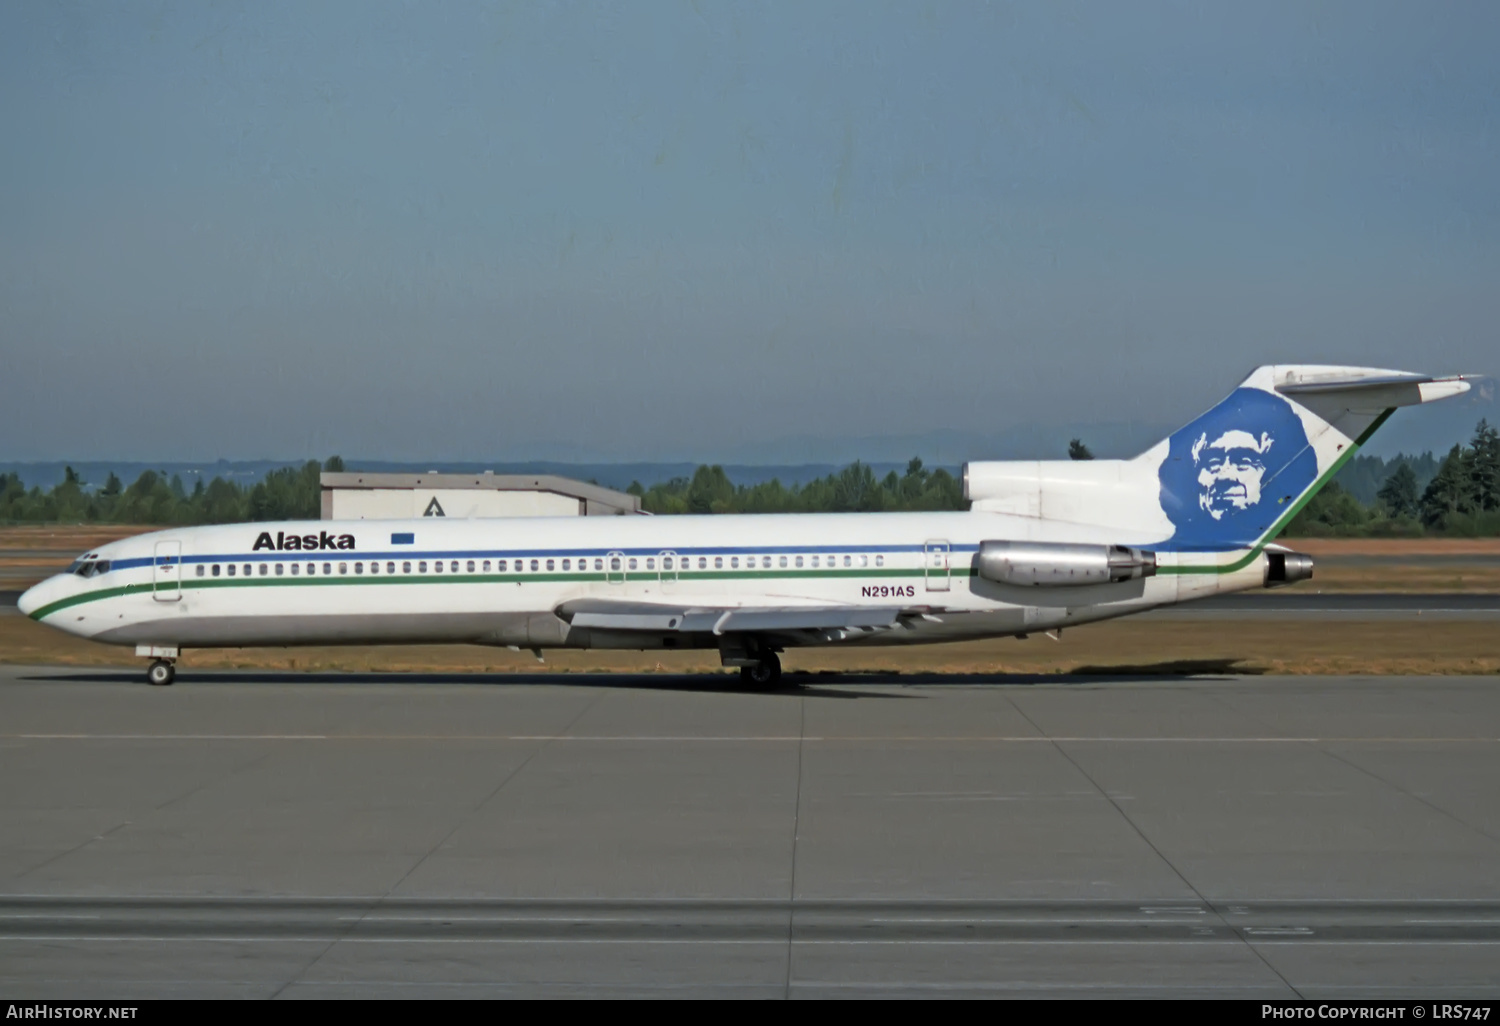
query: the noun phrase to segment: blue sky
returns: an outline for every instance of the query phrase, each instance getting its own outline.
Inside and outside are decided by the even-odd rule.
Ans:
[[[1185,422],[1260,362],[1352,362],[1433,371],[1500,372],[1500,8],[1492,4],[823,4],[379,4],[14,4],[0,7],[0,389],[7,459],[213,459],[345,454],[397,459],[876,457],[882,435],[899,447],[938,429],[984,442],[1092,428],[1098,450],[1135,444],[1131,433]],[[1471,424],[1493,401],[1452,413]]]

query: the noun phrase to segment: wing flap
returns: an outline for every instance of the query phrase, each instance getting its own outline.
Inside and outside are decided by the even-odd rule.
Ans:
[[[711,632],[718,635],[733,632],[772,632],[776,631],[888,627],[896,624],[902,612],[900,608],[875,608],[856,606],[719,607],[650,605],[634,603],[614,603],[598,600],[585,600],[560,607],[556,613],[576,626],[614,630],[656,632]]]

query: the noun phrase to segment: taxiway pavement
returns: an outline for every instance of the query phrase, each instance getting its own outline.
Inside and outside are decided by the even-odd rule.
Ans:
[[[850,678],[763,694],[738,693],[724,677],[365,675],[185,671],[173,688],[148,688],[136,672],[0,666],[0,990],[30,997],[548,995],[1106,995],[1496,997],[1500,981],[1500,677],[1003,678],[904,685]]]

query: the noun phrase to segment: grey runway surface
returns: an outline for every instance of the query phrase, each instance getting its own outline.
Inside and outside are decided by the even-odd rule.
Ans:
[[[962,678],[915,687],[850,680],[764,694],[739,693],[718,677],[553,677],[185,672],[176,687],[152,690],[128,672],[0,666],[0,990],[37,997],[448,995],[996,996],[1495,997],[1500,988],[1500,677],[1380,678]]]

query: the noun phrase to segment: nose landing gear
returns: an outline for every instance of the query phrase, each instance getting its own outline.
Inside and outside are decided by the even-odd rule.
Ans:
[[[175,663],[180,653],[179,647],[148,644],[141,644],[136,647],[136,656],[154,659],[147,671],[147,682],[155,686],[164,686],[171,685],[175,678]]]

